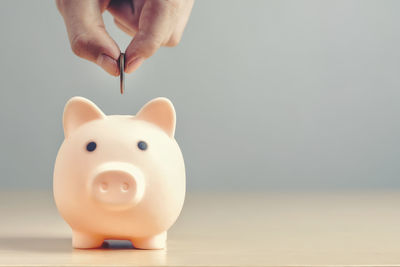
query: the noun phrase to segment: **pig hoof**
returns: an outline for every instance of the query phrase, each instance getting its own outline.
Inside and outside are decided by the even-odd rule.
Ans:
[[[84,249],[94,248],[98,248],[101,247],[102,243],[103,243],[104,239],[100,237],[86,234],[85,233],[73,232],[72,243],[73,248]]]
[[[140,249],[164,249],[166,246],[167,233],[165,232],[162,233],[158,235],[146,238],[136,238],[131,240],[132,243],[135,248]]]

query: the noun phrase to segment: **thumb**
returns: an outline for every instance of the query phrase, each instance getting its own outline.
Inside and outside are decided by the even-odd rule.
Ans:
[[[106,31],[101,13],[105,8],[103,7],[108,5],[104,1],[84,0],[86,1],[76,0],[57,1],[57,6],[64,19],[68,34],[72,50],[78,56],[93,62],[101,67],[110,74],[115,76],[119,74],[119,67],[117,63],[120,54],[120,50],[115,42]]]

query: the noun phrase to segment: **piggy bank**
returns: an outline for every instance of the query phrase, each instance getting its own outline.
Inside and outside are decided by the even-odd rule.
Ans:
[[[185,172],[184,161],[179,147],[174,138],[176,115],[172,104],[167,98],[156,98],[146,104],[135,116],[127,115],[118,115],[106,116],[93,102],[81,97],[74,97],[67,102],[64,110],[63,123],[65,139],[60,148],[55,162],[53,188],[55,203],[61,215],[72,229],[72,244],[74,248],[93,248],[100,247],[105,239],[130,240],[135,248],[144,249],[163,249],[166,245],[167,231],[176,220],[182,208],[185,194]]]

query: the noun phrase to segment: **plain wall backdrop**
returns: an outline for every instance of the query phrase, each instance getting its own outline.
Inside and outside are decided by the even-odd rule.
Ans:
[[[76,57],[71,51],[63,21],[56,8],[54,1],[33,1],[9,0],[1,2],[0,17],[0,80],[0,190],[25,189],[51,189],[53,166],[57,151],[63,140],[62,113],[65,103],[70,97],[78,95],[91,99],[107,114],[135,114],[143,104],[154,97],[165,96],[172,100],[177,111],[177,123],[176,136],[185,157],[189,190],[272,190],[391,189],[400,187],[400,48],[400,1],[354,1],[350,0],[328,1],[285,1],[197,0],[181,43],[176,48],[162,48],[135,73],[127,76],[125,95],[119,95],[119,79],[109,75],[94,64]],[[124,51],[131,39],[116,28],[110,15],[105,13],[106,28]]]

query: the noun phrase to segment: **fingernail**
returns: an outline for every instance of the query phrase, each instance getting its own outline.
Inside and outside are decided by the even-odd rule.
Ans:
[[[116,76],[119,74],[119,68],[116,60],[105,54],[101,54],[98,58],[96,63],[111,75]]]
[[[130,73],[132,73],[134,71],[143,63],[144,59],[143,57],[140,57],[136,58],[132,60],[128,63],[126,67],[125,72]]]

